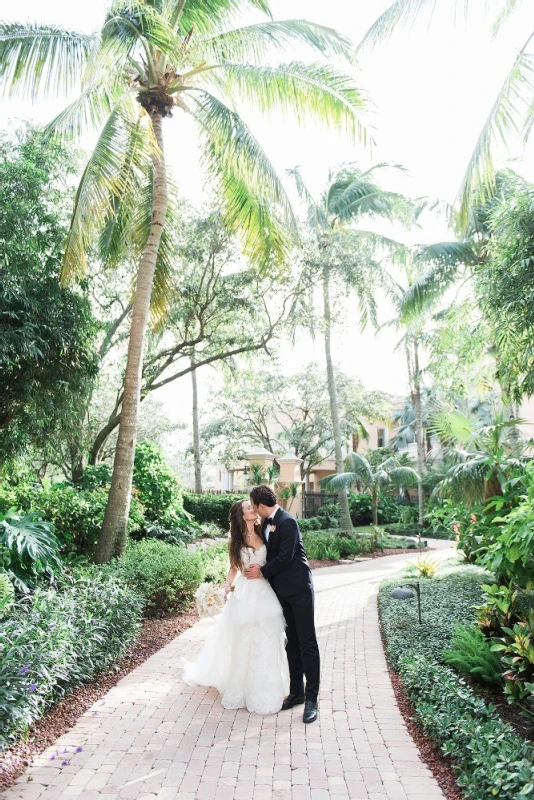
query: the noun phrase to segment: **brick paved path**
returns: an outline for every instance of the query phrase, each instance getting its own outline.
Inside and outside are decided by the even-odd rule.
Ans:
[[[405,556],[393,556],[363,563],[314,571],[317,600],[317,626],[322,658],[322,680],[320,698],[320,721],[306,727],[302,722],[302,707],[263,718],[241,711],[224,711],[214,690],[185,686],[176,667],[179,656],[194,657],[214,622],[203,620],[139,666],[82,716],[72,730],[51,746],[2,798],[8,800],[114,800],[118,797],[133,800],[334,800],[433,800],[444,796],[427,768],[420,760],[418,751],[403,723],[388,676],[379,634],[376,601],[377,585],[385,575],[397,571]]]

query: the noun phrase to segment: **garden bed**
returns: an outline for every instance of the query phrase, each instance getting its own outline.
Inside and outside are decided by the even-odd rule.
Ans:
[[[34,757],[42,752],[72,727],[83,713],[102,697],[124,677],[177,636],[199,621],[195,608],[185,612],[173,614],[165,618],[144,620],[137,640],[129,649],[116,668],[98,676],[94,681],[79,687],[47,710],[42,718],[30,728],[28,739],[0,753],[0,789],[4,789],[11,785],[16,778],[23,773]]]
[[[503,692],[482,690],[480,686],[462,678],[442,661],[443,650],[451,646],[456,623],[475,622],[473,606],[480,603],[483,596],[481,586],[490,576],[479,568],[448,565],[440,577],[420,578],[423,625],[417,622],[415,601],[397,601],[389,596],[391,588],[400,582],[399,577],[385,581],[381,586],[379,600],[381,625],[384,647],[392,674],[392,680],[406,723],[422,751],[447,797],[452,800],[462,796],[474,800],[483,800],[494,795],[507,800],[531,794],[534,790],[534,752],[527,738],[532,732],[531,726],[519,713],[518,709],[508,705]],[[452,764],[461,793],[454,792],[446,772]],[[425,740],[435,742],[430,749],[424,747]]]

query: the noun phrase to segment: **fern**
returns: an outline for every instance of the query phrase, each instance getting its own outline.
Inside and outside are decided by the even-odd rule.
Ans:
[[[457,625],[455,629],[451,649],[444,651],[443,660],[462,674],[469,676],[478,682],[489,685],[502,685],[502,674],[503,668],[497,655],[490,650],[490,643],[477,627]]]

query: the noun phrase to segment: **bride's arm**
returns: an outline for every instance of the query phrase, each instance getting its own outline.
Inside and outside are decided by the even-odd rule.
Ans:
[[[239,571],[236,567],[230,567],[224,585],[224,587],[227,593],[230,591],[230,588],[236,577]]]

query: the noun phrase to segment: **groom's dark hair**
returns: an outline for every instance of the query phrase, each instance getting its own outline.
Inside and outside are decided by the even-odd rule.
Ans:
[[[253,504],[257,506],[263,504],[269,507],[274,507],[277,503],[277,499],[273,490],[268,485],[261,485],[253,488],[250,492],[250,497]]]

